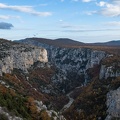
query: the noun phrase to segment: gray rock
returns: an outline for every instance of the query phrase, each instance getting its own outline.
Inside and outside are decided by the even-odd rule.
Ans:
[[[120,76],[120,67],[115,68],[114,62],[113,64],[112,64],[109,66],[105,65],[101,65],[100,74],[99,75],[99,79],[107,79],[109,77],[116,77]],[[118,64],[117,66],[119,66]]]
[[[0,54],[3,53],[5,54],[5,56],[0,58],[0,75],[2,75],[2,72],[7,73],[11,73],[11,72],[13,69],[14,68],[20,69],[24,71],[25,72],[27,72],[27,69],[36,62],[38,61],[43,62],[48,62],[47,53],[46,49],[30,46],[31,45],[27,46],[18,44],[19,45],[12,45],[8,48],[10,49],[5,49],[5,48],[0,51]]]
[[[19,42],[21,42],[26,43],[24,44],[29,44],[41,47],[43,47],[47,50],[48,54],[48,58],[49,62],[56,66],[57,70],[56,74],[52,77],[52,81],[54,84],[58,84],[58,86],[65,84],[63,85],[67,84],[65,83],[69,84],[69,87],[71,89],[70,87],[76,87],[78,86],[71,85],[71,80],[69,79],[73,79],[72,77],[70,77],[68,76],[75,74],[73,75],[77,77],[75,78],[74,76],[74,78],[77,82],[81,75],[84,75],[85,77],[84,83],[82,83],[82,84],[86,85],[90,80],[89,81],[89,76],[87,75],[86,70],[93,67],[95,65],[99,65],[100,61],[107,56],[106,52],[102,51],[94,50],[87,48],[62,48],[54,46],[48,44],[44,44],[34,40],[30,39],[26,39]],[[68,86],[68,84],[66,87],[67,90]],[[80,83],[78,85],[79,87],[81,83]],[[68,82],[65,82],[66,81]]]
[[[115,118],[119,118],[120,120],[120,86],[117,90],[113,90],[109,92],[108,91],[107,98],[107,103],[108,111],[107,109],[108,115],[108,117],[107,115],[106,120],[110,120],[114,117]]]

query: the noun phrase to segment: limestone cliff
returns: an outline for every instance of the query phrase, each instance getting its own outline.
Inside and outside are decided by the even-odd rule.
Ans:
[[[10,73],[13,69],[14,68],[20,69],[26,72],[27,72],[27,70],[32,64],[33,66],[33,63],[38,61],[43,62],[48,62],[47,55],[47,51],[45,49],[32,46],[28,45],[24,45],[15,43],[9,41],[1,40],[0,43],[0,75],[2,75],[2,72],[6,73]]]
[[[120,61],[118,61],[120,58],[116,58],[114,55],[106,53],[105,51],[89,49],[90,48],[67,48],[57,47],[53,45],[45,43],[43,43],[38,40],[38,41],[33,38],[29,39],[30,38],[19,41],[20,42],[25,43],[37,46],[41,46],[45,48],[48,52],[48,57],[49,61],[56,65],[58,68],[62,70],[65,75],[66,72],[64,71],[77,71],[78,74],[85,73],[85,72],[88,68],[92,68],[94,65],[99,64],[100,64],[101,68],[100,69],[99,78],[102,79],[107,79],[109,77],[115,77],[120,76]],[[104,57],[106,60],[106,62],[104,63],[100,63],[101,59],[102,61]],[[63,76],[65,76],[64,74]]]
[[[100,74],[99,78],[101,79],[105,78],[106,79],[109,77],[116,77],[120,76],[120,70],[118,69],[115,70],[113,65],[112,67],[112,65],[108,67],[104,65],[101,66]]]
[[[110,77],[116,77],[120,76],[120,59],[118,55],[118,57],[111,55],[113,56],[109,55],[111,56],[107,56],[105,60],[103,60],[102,64],[101,62],[101,67],[99,77],[101,79],[106,79]]]
[[[41,47],[41,46],[45,48],[48,52],[48,58],[51,63],[56,66],[57,71],[55,75],[51,78],[53,83],[57,85],[57,87],[61,89],[63,92],[66,91],[70,90],[74,88],[83,84],[86,84],[88,80],[89,82],[89,77],[86,72],[86,71],[88,68],[92,68],[95,65],[99,65],[100,61],[107,56],[106,52],[102,51],[95,50],[87,48],[65,48],[54,46],[49,44],[41,43],[41,42],[30,39],[26,39],[21,41],[20,42],[29,44]]]
[[[120,86],[117,90],[113,90],[109,92],[108,91],[107,98],[107,103],[108,111],[107,109],[108,117],[107,115],[106,120],[118,119],[117,118],[119,119],[120,117]]]
[[[1,65],[5,67],[1,67],[1,71],[7,72],[7,68],[9,73],[10,72],[10,68],[17,68],[21,69],[25,71],[33,64],[33,61],[38,61],[47,62],[47,57],[48,55],[48,60],[54,69],[54,72],[50,75],[48,84],[42,84],[43,80],[42,82],[39,82],[42,78],[45,82],[43,74],[43,72],[40,77],[35,77],[38,79],[34,79],[29,76],[26,80],[37,82],[37,85],[39,85],[38,90],[41,90],[42,92],[43,93],[54,96],[60,96],[58,95],[63,94],[65,95],[71,91],[75,90],[76,97],[74,97],[73,104],[75,105],[75,109],[72,104],[72,114],[74,110],[75,111],[82,115],[82,117],[83,117],[88,114],[88,119],[101,119],[105,118],[107,114],[108,111],[108,115],[106,119],[107,120],[113,117],[119,117],[119,91],[118,87],[115,87],[119,85],[119,80],[116,82],[114,81],[117,76],[120,76],[120,59],[101,50],[97,50],[86,48],[80,47],[82,48],[76,48],[60,47],[45,43],[42,43],[31,39],[27,39],[22,41],[21,42],[33,45],[40,47],[44,47],[47,50],[48,54],[46,53],[45,55],[45,50],[42,52],[43,51],[39,48],[35,47],[34,51],[32,47],[25,49],[24,44],[22,47],[22,52],[18,52],[21,50],[20,48],[15,49],[14,55],[10,52],[9,55],[5,52],[4,53],[6,54],[2,54],[0,55],[4,57],[3,62],[1,59]],[[8,64],[6,63],[11,60],[11,58],[16,60],[13,61],[17,61],[19,58],[19,62],[14,62],[17,64],[12,65],[12,67]],[[113,91],[113,86],[118,90]],[[38,74],[36,75],[40,74],[40,70],[39,72],[35,72]],[[38,59],[38,56],[42,56],[42,55],[45,57],[39,57]],[[39,54],[38,53],[44,53],[43,55]],[[82,93],[81,95],[81,91],[85,94],[83,95]],[[5,65],[10,67],[6,68]],[[53,107],[52,103],[49,104]],[[106,113],[106,110],[108,106],[108,109]],[[38,49],[41,51],[37,52]],[[23,62],[20,61],[25,61],[23,65]],[[100,79],[98,78],[102,79],[104,80],[98,80]],[[14,57],[16,58],[12,57],[11,56],[16,56]],[[13,62],[8,62],[11,63],[15,63]],[[4,61],[8,61],[4,63]],[[45,73],[46,75],[46,71],[44,71]],[[76,91],[78,91],[77,95]],[[106,107],[106,103],[107,103],[107,107]],[[33,76],[35,76],[35,73],[34,74]],[[37,56],[34,55],[37,54]],[[36,87],[35,90],[37,90]],[[75,110],[78,109],[78,111]],[[46,59],[41,59],[44,58]],[[76,118],[76,113],[75,116]]]
[[[61,68],[61,66],[65,66],[64,69],[69,69],[71,67],[76,67],[74,68],[78,67],[79,68],[80,66],[87,69],[88,68],[90,68],[97,64],[99,64],[102,58],[104,58],[106,55],[107,54],[103,51],[94,50],[87,48],[64,48],[51,45],[39,42],[40,41],[36,41],[28,38],[29,39],[22,40],[18,42],[21,42],[27,44],[34,45],[36,46],[45,48],[48,52],[48,55],[49,61],[56,65],[56,66]]]

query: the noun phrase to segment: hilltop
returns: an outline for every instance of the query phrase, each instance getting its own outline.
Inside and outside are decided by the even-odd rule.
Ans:
[[[39,38],[25,38],[27,39],[19,40],[19,42],[24,43],[31,44],[35,44],[37,46],[41,46],[37,44],[39,43],[40,44],[41,44],[53,46],[65,48],[88,48],[98,50],[102,50],[107,52],[110,53],[118,55],[120,55],[120,46],[119,48],[120,44],[119,45],[120,41],[120,40],[116,41],[111,41],[103,43],[85,43],[81,42],[66,38],[62,38],[56,39],[52,40],[54,39]],[[30,43],[33,42],[35,43]]]

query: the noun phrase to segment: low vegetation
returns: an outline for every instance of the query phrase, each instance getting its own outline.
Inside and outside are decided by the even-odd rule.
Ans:
[[[91,69],[88,71],[91,78],[92,79],[90,83],[86,86],[84,86],[80,88],[74,90],[71,96],[72,97],[76,100],[74,102],[71,106],[71,107],[64,112],[64,116],[69,120],[71,119],[78,120],[97,120],[99,118],[100,120],[104,120],[106,118],[107,114],[107,107],[105,103],[106,103],[106,97],[107,93],[111,90],[116,90],[119,86],[120,88],[120,77],[115,77],[106,79],[99,80],[98,76],[97,76],[98,74],[95,69]]]

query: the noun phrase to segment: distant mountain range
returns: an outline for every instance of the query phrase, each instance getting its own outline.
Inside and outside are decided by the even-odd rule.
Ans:
[[[39,38],[27,38],[22,40],[21,40],[18,42],[22,41],[20,42],[24,41],[28,41],[33,40],[44,44],[48,44],[54,46],[65,47],[70,46],[68,47],[77,46],[82,46],[86,44],[81,42],[80,42],[67,38],[62,38],[56,39],[52,40],[54,39]]]
[[[112,41],[104,42],[98,43],[94,43],[94,45],[98,45],[101,46],[99,45],[106,46],[120,46],[120,40],[114,40]]]
[[[63,47],[68,47],[66,46],[71,47],[77,46],[75,47],[82,46],[120,46],[120,40],[115,40],[106,42],[92,43],[85,43],[77,41],[67,38],[60,38],[56,39],[52,40],[54,39],[39,38],[27,38],[23,40],[34,40],[39,42],[42,43],[51,45]]]
[[[75,45],[79,46],[80,45],[89,45],[87,44],[91,45],[90,44],[94,45],[98,45],[99,47],[99,45],[106,46],[119,46],[120,44],[120,40],[114,40],[106,42],[90,43],[85,43],[77,41],[71,39],[65,38],[58,38],[60,39],[55,39],[54,42],[66,45],[70,45],[70,44],[74,46]]]

